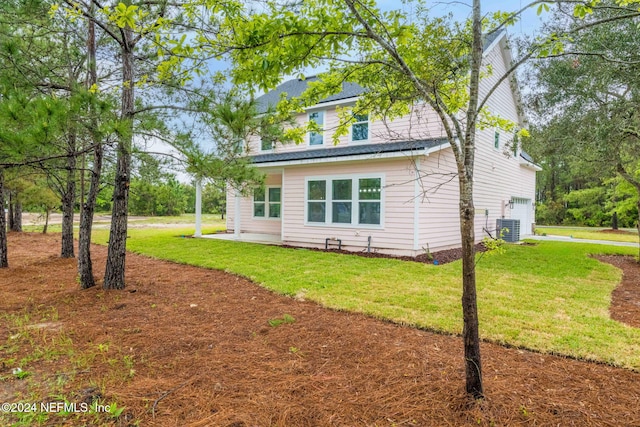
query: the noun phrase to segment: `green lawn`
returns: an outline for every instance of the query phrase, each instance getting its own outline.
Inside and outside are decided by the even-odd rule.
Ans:
[[[638,234],[636,229],[624,229],[630,234],[618,234],[602,232],[603,228],[575,227],[555,226],[536,226],[536,234],[540,235],[542,234],[564,236],[571,236],[575,238],[598,240],[603,240],[627,242],[638,242]]]
[[[596,360],[640,370],[640,330],[609,319],[608,311],[611,293],[622,276],[618,269],[590,258],[589,253],[608,253],[635,254],[638,250],[631,248],[557,242],[541,242],[535,246],[508,245],[505,253],[484,256],[478,264],[478,293],[482,337],[492,341],[545,352],[558,353],[591,360]],[[461,330],[461,304],[460,262],[437,266],[386,259],[373,259],[354,256],[236,242],[205,239],[188,239],[177,237],[193,232],[187,228],[167,230],[131,229],[128,244],[130,250],[150,256],[239,274],[279,293],[313,300],[329,307],[366,313],[378,317],[442,332],[459,334]],[[106,231],[96,229],[95,240],[106,242]]]
[[[143,217],[129,216],[129,228],[181,228],[185,234],[192,235],[195,231],[195,214],[185,214],[178,216],[155,216]],[[222,219],[220,214],[202,214],[202,233],[212,233],[226,229],[226,221]],[[110,222],[97,216],[94,222],[94,233],[99,232],[103,229],[110,229]],[[36,225],[24,225],[23,230],[31,232],[42,232],[44,225],[40,223]],[[48,225],[48,232],[55,233],[61,232],[61,225],[58,223]],[[76,213],[74,219],[74,226],[76,237],[78,231],[80,215]],[[111,213],[99,213],[95,215],[108,215]]]

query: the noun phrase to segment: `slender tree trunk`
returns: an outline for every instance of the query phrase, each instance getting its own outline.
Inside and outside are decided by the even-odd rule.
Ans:
[[[636,189],[638,193],[639,197],[637,204],[638,214],[637,224],[638,234],[638,240],[639,238],[638,245],[639,252],[638,255],[638,263],[640,263],[640,186],[637,186]]]
[[[11,231],[18,232],[22,232],[22,205],[20,201],[16,199],[13,206],[13,219],[12,224]]]
[[[462,260],[463,266],[463,294],[462,298],[464,354],[466,381],[466,392],[476,398],[481,398],[483,394],[482,371],[480,348],[479,325],[477,303],[475,263],[475,231],[474,227],[475,217],[475,211],[473,201],[473,193],[472,180],[463,179],[460,183],[460,205],[461,235],[463,256]]]
[[[74,210],[76,191],[75,173],[76,169],[76,159],[75,155],[76,143],[76,134],[73,127],[69,130],[68,143],[67,148],[68,152],[66,170],[67,170],[66,179],[66,188],[62,198],[62,227],[61,258],[74,258],[74,239],[73,232]]]
[[[4,170],[0,168],[0,234],[0,268],[8,268],[7,243],[7,234],[6,217],[5,208],[4,185]]]
[[[76,194],[76,172],[77,160],[76,156],[77,146],[77,132],[75,120],[76,120],[75,114],[72,114],[68,124],[66,177],[66,186],[62,198],[62,225],[61,248],[61,258],[74,258],[74,240],[73,231],[74,213]],[[72,95],[76,90],[77,76],[70,61],[67,66],[68,70],[68,82]],[[65,50],[69,48],[69,43],[65,32],[64,41]]]
[[[46,234],[48,230],[48,226],[50,217],[50,209],[48,208],[46,208],[45,215],[45,222],[42,233],[45,234]]]
[[[99,191],[101,171],[102,169],[103,149],[100,144],[96,144],[94,150],[93,168],[89,185],[89,191],[87,195],[85,203],[81,212],[80,222],[79,239],[78,271],[81,289],[87,289],[96,285],[93,273],[90,248],[91,248],[91,235],[97,197]]]
[[[463,280],[463,294],[462,298],[464,355],[466,380],[466,392],[475,399],[483,398],[482,367],[480,353],[479,321],[478,317],[475,266],[475,211],[473,201],[473,184],[476,128],[480,78],[480,71],[482,64],[482,52],[483,48],[481,22],[480,0],[474,0],[472,13],[473,19],[473,40],[471,56],[471,64],[469,88],[469,102],[463,148],[462,170],[459,170],[460,198],[460,221],[462,248]]]
[[[126,131],[121,135],[117,149],[117,159],[115,183],[113,194],[112,216],[107,259],[103,289],[122,289],[126,286],[124,276],[125,270],[128,206],[130,174],[131,150],[133,135],[134,89],[134,66],[133,47],[130,43],[132,32],[127,26],[123,31],[122,60],[123,83],[122,94],[121,119],[126,123]]]
[[[15,219],[14,214],[14,206],[13,199],[14,199],[13,195],[11,191],[8,191],[8,229],[12,231],[13,231],[14,227],[15,227],[14,222]]]
[[[95,116],[95,110],[92,103],[89,108],[89,112],[91,116],[91,128],[92,142],[94,146],[93,155],[93,164],[89,186],[89,190],[86,199],[83,203],[80,215],[80,220],[78,258],[78,273],[81,289],[87,289],[96,285],[93,273],[91,255],[91,236],[94,212],[99,189],[103,157],[103,148],[96,136],[97,124],[97,120]],[[89,21],[87,44],[88,56],[88,64],[89,70],[87,82],[87,87],[90,87],[97,82],[96,59],[95,32],[95,25],[93,21]],[[94,6],[93,1],[90,8],[93,15]]]

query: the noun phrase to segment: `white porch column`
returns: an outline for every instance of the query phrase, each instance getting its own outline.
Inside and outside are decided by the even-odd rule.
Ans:
[[[234,221],[234,235],[236,240],[240,240],[241,218],[241,194],[239,190],[236,190],[235,195]]]
[[[197,179],[195,183],[196,192],[195,205],[195,230],[194,237],[201,237],[202,235],[201,225],[202,219],[202,211],[201,213],[202,207],[201,208],[202,200],[202,184],[201,179]]]

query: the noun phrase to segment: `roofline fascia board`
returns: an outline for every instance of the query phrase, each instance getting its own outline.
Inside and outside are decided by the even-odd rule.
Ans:
[[[313,110],[320,110],[329,107],[345,104],[352,104],[356,102],[360,96],[356,96],[358,97],[353,97],[345,98],[338,100],[315,104],[311,106],[303,108],[307,112]]]
[[[500,29],[501,33],[495,40],[493,40],[490,44],[490,45],[485,48],[483,48],[483,52],[482,55],[483,59],[487,57],[494,47],[500,43],[502,39],[506,38],[506,31]]]
[[[420,149],[383,153],[365,154],[341,156],[326,157],[307,159],[290,160],[258,163],[253,163],[253,166],[260,168],[268,168],[288,166],[294,166],[314,164],[345,162],[371,160],[380,160],[398,158],[409,158],[428,155],[426,149],[422,148]]]
[[[443,150],[447,148],[450,148],[450,144],[447,140],[441,144],[427,149],[425,149],[425,156],[429,156],[429,155]]]
[[[520,166],[525,167],[531,169],[535,171],[540,171],[544,170],[540,166],[536,164],[523,159],[519,159],[521,160],[519,162]]]

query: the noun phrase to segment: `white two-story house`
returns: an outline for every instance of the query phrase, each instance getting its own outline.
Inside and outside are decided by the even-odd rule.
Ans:
[[[243,196],[231,189],[227,195],[227,227],[230,232],[267,234],[283,244],[304,247],[330,248],[410,255],[460,246],[459,215],[459,192],[455,160],[438,117],[427,106],[417,106],[408,116],[391,121],[370,121],[366,115],[356,115],[348,135],[341,138],[337,145],[332,142],[332,131],[338,124],[337,107],[351,107],[364,91],[359,85],[344,83],[342,92],[321,101],[296,117],[300,124],[313,120],[324,132],[309,132],[303,145],[282,145],[256,139],[251,141],[248,152],[254,163],[266,176],[265,188],[256,190],[251,196]],[[495,236],[497,218],[520,219],[520,235],[532,234],[535,200],[535,172],[539,169],[514,141],[514,134],[493,128],[478,131],[475,166],[474,202],[476,209],[476,236],[480,241],[488,232]],[[505,80],[491,97],[488,106],[491,111],[520,125],[524,125],[519,106],[519,96],[513,80]],[[512,59],[502,32],[485,46],[484,61],[493,65],[493,75],[482,80],[482,88],[485,93],[506,70]],[[290,97],[299,96],[305,89],[309,80],[289,80],[257,100],[263,108],[275,104],[284,92]]]

